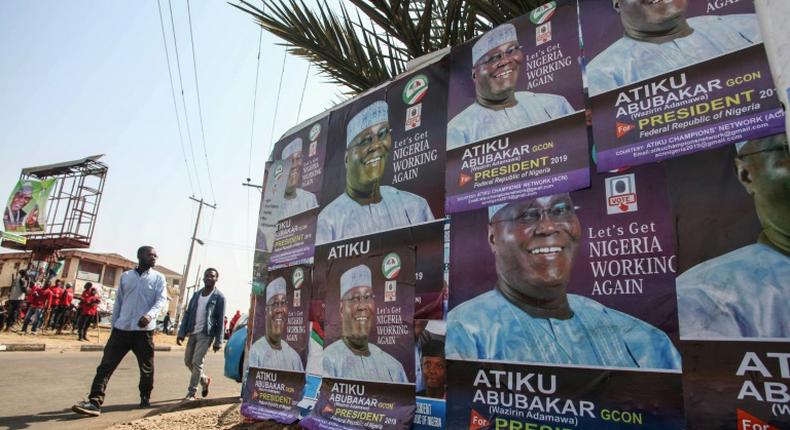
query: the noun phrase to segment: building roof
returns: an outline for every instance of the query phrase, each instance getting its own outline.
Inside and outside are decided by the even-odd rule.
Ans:
[[[60,252],[60,255],[65,258],[71,258],[75,257],[79,259],[102,264],[117,266],[128,270],[137,266],[136,262],[116,253],[97,253],[80,250],[65,250]],[[8,253],[0,253],[0,262],[9,260],[22,259],[26,259],[30,258],[30,252],[12,252]],[[155,269],[167,277],[181,278],[181,274],[170,269],[164,266],[158,265]]]

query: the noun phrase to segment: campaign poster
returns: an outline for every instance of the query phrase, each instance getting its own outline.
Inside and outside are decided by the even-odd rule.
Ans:
[[[784,130],[784,116],[767,60],[753,2],[744,0],[728,1],[707,0],[695,1],[678,0],[654,2],[588,0],[580,3],[588,88],[591,99],[592,121],[598,169],[604,171],[658,161],[754,138],[775,134]]]
[[[670,191],[678,241],[678,275],[676,280],[681,347],[684,363],[684,392],[690,428],[790,428],[790,395],[787,388],[790,345],[790,255],[787,238],[790,227],[790,157],[785,133],[743,142],[665,162],[670,182]],[[718,405],[713,409],[705,403]]]
[[[453,48],[448,100],[447,134],[446,213],[453,213],[476,209],[493,204],[537,196],[572,191],[589,185],[589,156],[585,117],[577,7],[574,0],[549,1],[528,14],[496,27],[474,40]]]
[[[268,253],[273,251],[277,223],[280,218],[286,185],[289,176],[285,172],[290,170],[291,159],[281,161],[267,162],[265,172],[257,225],[258,225],[256,236],[256,250]]]
[[[414,332],[415,336],[416,408],[412,430],[431,430],[448,428],[446,422],[447,367],[444,349],[446,330],[446,323],[441,320],[415,320]]]
[[[273,160],[291,160],[290,168],[286,171],[287,179],[285,186],[280,219],[290,218],[295,215],[318,207],[323,177],[324,162],[326,155],[326,146],[329,115],[327,114],[306,123],[303,127],[284,137],[275,143],[272,155]]]
[[[617,419],[641,419],[645,428],[682,429],[681,359],[677,347],[677,313],[674,278],[677,269],[673,225],[665,175],[662,166],[652,164],[616,173],[593,175],[590,189],[523,200],[454,215],[450,229],[450,310],[447,317],[446,357],[451,362],[448,378],[451,383],[447,419],[457,416],[496,424],[497,419],[516,420],[537,425],[565,424],[567,428],[618,428]],[[525,386],[536,382],[528,376],[538,370],[545,375],[546,391],[533,391]],[[649,407],[629,394],[633,392],[652,393]],[[519,395],[528,402],[525,410],[509,402]],[[473,399],[482,408],[458,412]],[[476,369],[455,374],[455,361],[469,362],[458,368]],[[581,398],[576,383],[588,387]],[[579,399],[589,402],[592,408],[580,408]],[[501,372],[500,382],[488,378]],[[510,363],[502,368],[488,362]],[[609,393],[619,393],[615,403]],[[652,391],[659,382],[665,388]]]
[[[321,196],[321,210],[317,216],[316,245],[343,239],[411,226],[444,218],[444,189],[436,184],[443,184],[445,158],[442,149],[445,140],[447,63],[443,60],[408,75],[385,88],[373,91],[334,111],[330,114],[324,181]]]
[[[300,418],[298,403],[302,401],[305,384],[305,368],[308,356],[308,344],[310,336],[310,315],[312,282],[310,266],[296,266],[283,269],[270,271],[268,280],[262,297],[257,297],[252,329],[252,344],[248,353],[250,370],[246,378],[245,397],[242,412],[247,417],[257,419],[273,419],[286,424],[294,422]]]
[[[274,234],[273,249],[270,262],[270,270],[298,264],[311,264],[314,253],[316,218],[319,209],[315,208],[286,218],[282,218],[276,225]]]
[[[415,304],[414,315],[415,319],[432,319],[439,320],[444,317],[447,298],[447,285],[445,280],[443,267],[444,259],[444,247],[445,223],[440,221],[400,230],[414,246],[416,258],[415,291]]]
[[[318,290],[323,289],[325,298],[325,346],[323,352],[323,381],[318,400],[310,416],[301,421],[301,426],[312,429],[409,428],[415,409],[414,301],[416,276],[415,247],[408,239],[408,229],[335,242],[316,247],[316,279]]]
[[[55,185],[56,179],[37,180],[33,179],[24,179],[17,182],[8,199],[3,216],[4,229],[9,232],[24,233],[43,232],[46,225],[46,205],[50,194]]]

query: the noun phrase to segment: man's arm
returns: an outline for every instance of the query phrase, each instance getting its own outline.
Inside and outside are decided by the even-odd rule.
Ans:
[[[223,323],[225,312],[225,296],[219,296],[217,301],[216,310],[214,315],[215,323],[215,338],[213,348],[215,352],[221,348],[223,341]]]
[[[187,304],[186,308],[181,317],[177,335],[177,339],[181,339],[183,340],[186,336],[187,325],[191,315],[192,307],[192,303],[197,296],[198,295],[193,295],[191,300]]]
[[[119,316],[122,308],[122,304],[124,295],[125,279],[124,275],[122,274],[119,285],[119,287],[116,292],[115,301],[113,305],[112,318],[112,323],[113,327]]]

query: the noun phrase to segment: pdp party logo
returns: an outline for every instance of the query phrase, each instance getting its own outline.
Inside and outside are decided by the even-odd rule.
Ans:
[[[294,271],[292,275],[292,282],[295,290],[296,289],[300,289],[304,281],[305,275],[303,268],[299,267],[294,270]]]
[[[279,180],[283,173],[283,166],[281,163],[277,163],[274,167],[274,181]]]
[[[316,123],[316,124],[312,126],[309,132],[309,140],[312,141],[316,141],[319,136],[321,131],[321,127],[319,123]]]
[[[394,252],[391,252],[384,257],[381,268],[382,272],[386,279],[391,280],[397,278],[400,272],[401,266],[401,260],[398,254]]]
[[[408,105],[412,105],[420,102],[427,93],[429,80],[425,74],[421,74],[411,78],[407,83],[403,91],[402,97],[404,102]]]
[[[555,1],[551,1],[532,10],[529,15],[529,19],[533,24],[538,25],[544,24],[552,18],[556,12],[557,5]]]

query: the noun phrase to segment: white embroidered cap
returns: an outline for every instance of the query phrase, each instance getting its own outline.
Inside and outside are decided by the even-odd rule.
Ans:
[[[345,271],[341,276],[340,281],[340,297],[342,297],[353,288],[366,286],[368,287],[372,287],[372,274],[370,269],[365,265],[359,265]]]
[[[472,53],[473,65],[475,65],[487,52],[504,44],[512,42],[518,43],[517,35],[515,26],[511,24],[503,24],[482,35],[472,47]]]
[[[347,124],[347,149],[355,137],[365,129],[377,124],[388,122],[388,107],[386,101],[376,101],[357,113]]]

